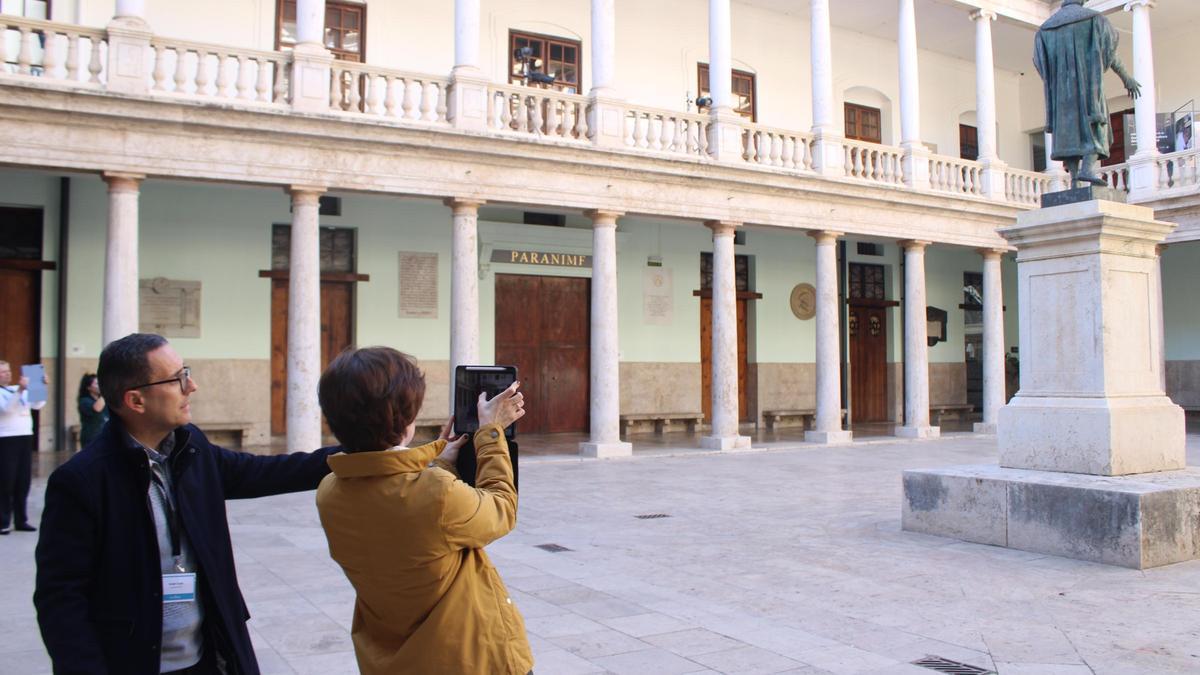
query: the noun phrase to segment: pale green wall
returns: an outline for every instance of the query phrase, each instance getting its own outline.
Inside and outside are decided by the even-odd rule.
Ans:
[[[1170,245],[1163,253],[1162,265],[1166,360],[1200,360],[1200,302],[1197,298],[1197,291],[1200,287],[1200,241]]]

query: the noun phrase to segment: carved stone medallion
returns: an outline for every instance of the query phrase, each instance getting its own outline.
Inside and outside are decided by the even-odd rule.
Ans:
[[[793,313],[799,320],[809,320],[814,317],[816,304],[815,289],[811,284],[803,283],[795,286],[792,291],[790,297],[790,306]]]

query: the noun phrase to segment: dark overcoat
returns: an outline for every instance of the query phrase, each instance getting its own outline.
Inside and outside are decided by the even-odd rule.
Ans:
[[[34,602],[42,635],[56,674],[150,675],[159,673],[162,630],[162,586],[160,553],[148,496],[150,473],[146,452],[134,446],[117,418],[113,416],[98,438],[52,473],[48,481],[36,555],[37,572]],[[193,424],[176,429],[175,450],[170,465],[182,525],[195,556],[204,615],[205,645],[214,647],[231,674],[256,675],[259,671],[246,625],[249,614],[238,584],[224,500],[250,498],[314,489],[329,471],[326,458],[338,448],[276,456],[257,456],[216,447]]]

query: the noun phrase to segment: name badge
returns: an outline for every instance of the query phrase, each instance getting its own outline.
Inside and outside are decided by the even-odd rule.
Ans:
[[[194,602],[196,597],[196,573],[191,573],[163,574],[163,603]]]

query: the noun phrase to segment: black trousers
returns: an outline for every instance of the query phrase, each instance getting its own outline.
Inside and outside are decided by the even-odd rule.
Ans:
[[[0,437],[0,528],[6,528],[12,525],[23,525],[28,523],[26,504],[31,484],[32,434],[21,436]]]

